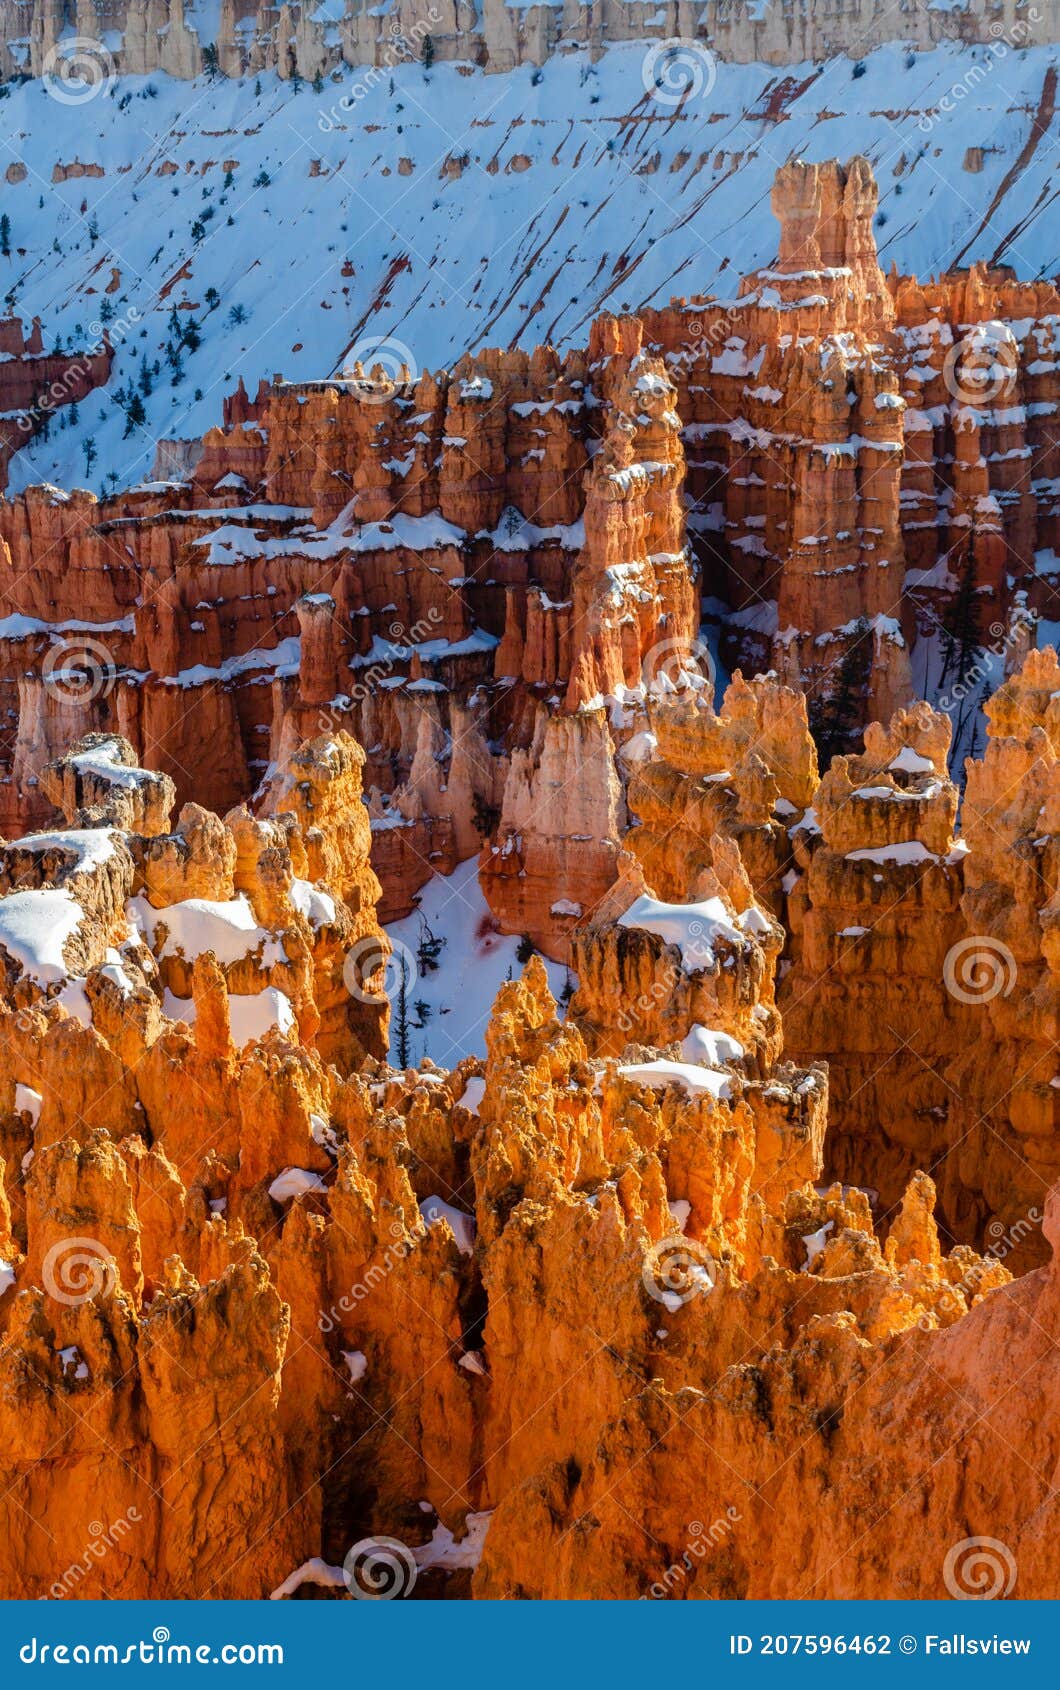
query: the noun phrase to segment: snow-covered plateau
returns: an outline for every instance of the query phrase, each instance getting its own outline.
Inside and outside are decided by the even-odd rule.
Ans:
[[[776,168],[795,155],[818,161],[867,154],[881,186],[876,232],[883,264],[922,276],[978,258],[1005,261],[1023,278],[1060,269],[1054,101],[1058,47],[943,46],[918,54],[892,43],[867,56],[785,67],[726,64],[680,93],[645,76],[646,47],[627,42],[596,59],[582,49],[501,75],[453,63],[399,65],[382,77],[345,67],[314,86],[276,77],[120,77],[83,104],[65,105],[40,80],[7,85],[1,108],[8,251],[0,257],[7,311],[42,320],[46,345],[89,346],[107,328],[118,352],[109,386],[52,419],[48,434],[13,459],[11,484],[122,485],[150,475],[159,439],[196,437],[220,420],[221,400],[241,376],[249,389],[276,372],[297,380],[331,375],[353,360],[433,370],[482,345],[584,344],[593,315],[709,290],[724,295],[748,271],[773,259],[777,234],[768,199]],[[174,370],[165,355],[175,312],[196,327]],[[142,383],[144,422],[130,423],[114,392]]]

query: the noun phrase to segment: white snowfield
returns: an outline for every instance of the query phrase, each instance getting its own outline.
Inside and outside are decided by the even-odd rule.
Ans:
[[[12,893],[0,900],[0,946],[19,967],[22,975],[42,987],[67,980],[68,970],[64,957],[64,945],[75,934],[83,919],[83,910],[70,892],[60,889],[44,889]]]
[[[774,263],[778,244],[768,196],[776,167],[795,155],[814,161],[867,153],[881,182],[876,230],[884,266],[923,276],[977,258],[1004,260],[1023,278],[1060,270],[1060,224],[1051,205],[1057,119],[1041,102],[1056,47],[1026,48],[991,65],[988,49],[950,45],[914,55],[895,43],[865,56],[785,67],[717,63],[679,106],[644,84],[648,43],[611,46],[596,63],[580,48],[503,75],[451,64],[401,64],[373,79],[347,66],[318,93],[264,72],[256,79],[180,82],[163,75],[121,78],[93,100],[65,107],[38,80],[11,86],[4,105],[7,164],[25,166],[25,178],[4,184],[11,235],[4,284],[25,323],[40,315],[48,345],[89,347],[107,326],[117,351],[110,389],[94,393],[12,462],[12,486],[147,481],[159,438],[196,438],[220,420],[220,400],[242,374],[251,393],[260,378],[314,379],[341,372],[353,359],[436,370],[477,345],[584,345],[593,315],[706,291],[728,296],[742,273]],[[146,422],[129,433],[112,390],[136,382],[143,360],[162,365],[144,399]],[[172,309],[198,326],[200,345],[183,351],[177,386],[164,352]],[[77,161],[103,172],[53,181],[54,169]],[[334,121],[328,114],[356,87],[359,97]],[[980,170],[965,168],[968,147],[982,149]],[[84,466],[87,441],[97,448],[91,472]]]
[[[157,959],[181,955],[189,963],[207,952],[212,952],[220,964],[232,964],[260,951],[259,967],[268,968],[286,959],[281,941],[257,924],[248,897],[241,893],[231,900],[222,902],[193,898],[155,910],[143,896],[131,900],[129,908],[131,918],[144,934]],[[156,940],[157,930],[161,925],[168,931],[160,947]]]
[[[228,1004],[232,1042],[240,1048],[255,1040],[260,1040],[275,1026],[283,1034],[295,1027],[295,1015],[288,996],[279,988],[269,987],[256,994],[229,995]],[[165,1014],[171,1019],[193,1025],[196,1015],[194,999],[179,999],[167,989],[164,994],[163,1006]]]
[[[427,1055],[442,1068],[451,1069],[466,1055],[485,1056],[485,1035],[497,993],[506,980],[520,977],[519,938],[499,934],[479,885],[476,858],[469,858],[448,876],[434,875],[417,894],[418,908],[413,914],[386,927],[390,940],[414,959],[417,977],[408,990],[408,1061],[415,1066]],[[426,929],[443,941],[435,970],[427,969],[420,955]],[[568,979],[563,966],[544,959],[550,990],[558,1000]],[[399,1016],[392,1004],[390,1060],[399,1066]]]
[[[618,925],[652,932],[681,951],[683,972],[691,974],[710,968],[714,962],[716,942],[721,938],[739,947],[746,942],[745,933],[734,923],[722,899],[716,896],[697,903],[669,904],[644,894],[636,900],[619,919]]]
[[[708,1095],[725,1102],[731,1098],[731,1075],[707,1067],[662,1059],[648,1062],[618,1066],[618,1074],[634,1083],[661,1090],[672,1084],[680,1087],[691,1097]]]

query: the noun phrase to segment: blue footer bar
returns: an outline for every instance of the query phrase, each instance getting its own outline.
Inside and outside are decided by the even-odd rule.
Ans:
[[[311,1673],[342,1674],[342,1684],[415,1685],[455,1684],[474,1690],[486,1683],[549,1690],[568,1683],[596,1690],[613,1672],[616,1684],[627,1685],[642,1674],[652,1682],[739,1685],[774,1683],[818,1687],[846,1675],[891,1682],[1012,1681],[1050,1673],[1060,1644],[1060,1604],[1049,1602],[823,1602],[505,1603],[297,1600],[286,1602],[11,1602],[0,1605],[0,1686],[54,1678],[122,1681],[143,1675],[259,1676],[268,1681],[307,1680]]]

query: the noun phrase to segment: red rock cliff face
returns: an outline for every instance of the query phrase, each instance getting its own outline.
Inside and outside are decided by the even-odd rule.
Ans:
[[[303,738],[344,726],[366,747],[366,782],[387,917],[405,912],[423,879],[484,847],[483,882],[500,923],[565,956],[577,907],[588,913],[614,880],[630,770],[623,748],[649,730],[648,695],[683,672],[707,668],[698,630],[701,597],[725,604],[724,651],[749,673],[765,661],[805,695],[823,757],[855,748],[858,729],[910,702],[913,674],[943,684],[937,617],[963,591],[1006,624],[1014,605],[1051,613],[1057,467],[1051,286],[980,269],[934,281],[881,276],[873,240],[875,185],[863,159],[844,166],[790,164],[778,174],[772,205],[781,231],[776,265],[742,281],[733,300],[689,299],[639,318],[600,318],[583,353],[486,351],[415,383],[356,368],[343,380],[235,392],[184,483],[119,493],[104,501],[37,488],[0,508],[0,824],[10,832],[48,819],[38,774],[51,757],[84,731],[122,732],[144,763],[171,774],[179,795],[225,809],[251,795]],[[563,814],[558,765],[577,770],[592,817]]]
[[[50,423],[52,415],[62,407],[83,400],[93,389],[108,382],[113,353],[105,334],[99,344],[82,353],[49,352],[45,347],[40,320],[35,318],[29,336],[24,335],[22,322],[17,318],[0,319],[0,493],[8,485],[8,469],[12,456]]]

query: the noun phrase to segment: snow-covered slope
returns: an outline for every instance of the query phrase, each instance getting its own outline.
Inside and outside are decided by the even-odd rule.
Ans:
[[[719,64],[713,85],[681,96],[645,83],[643,46],[613,46],[595,66],[582,51],[499,76],[452,64],[402,66],[373,83],[345,69],[316,91],[263,74],[259,80],[125,78],[82,106],[63,106],[38,81],[12,88],[2,104],[11,254],[0,259],[9,308],[43,320],[48,343],[86,344],[106,320],[119,347],[112,382],[13,461],[12,487],[43,479],[97,487],[147,475],[159,437],[196,436],[219,420],[221,397],[242,374],[251,391],[261,375],[307,379],[335,372],[352,353],[418,369],[444,365],[481,344],[584,343],[591,316],[702,290],[725,291],[777,250],[768,194],[776,168],[790,157],[870,156],[882,189],[877,231],[883,262],[920,275],[975,258],[1001,258],[1023,277],[1060,269],[1055,98],[1057,47],[991,55],[989,48],[942,47],[919,56],[892,45],[855,64],[845,58],[788,69]],[[145,423],[130,423],[113,393],[133,385],[146,359]],[[173,307],[194,344],[183,348],[176,387],[165,346],[175,346]],[[360,92],[345,115],[337,102],[356,87]]]
[[[453,1067],[466,1054],[485,1056],[485,1033],[496,995],[506,980],[520,978],[519,939],[500,934],[479,886],[476,858],[461,864],[448,878],[437,874],[421,889],[416,913],[387,927],[395,958],[387,975],[391,1004],[391,1060],[402,1065],[402,1013],[397,992],[403,975],[405,984],[405,1059],[415,1066],[427,1055],[441,1067]],[[558,1000],[577,983],[562,966],[544,959],[552,993]]]

